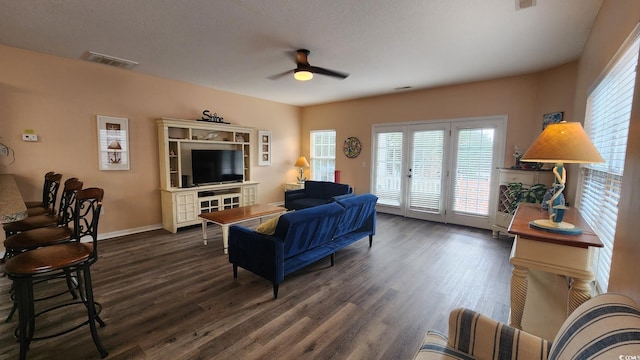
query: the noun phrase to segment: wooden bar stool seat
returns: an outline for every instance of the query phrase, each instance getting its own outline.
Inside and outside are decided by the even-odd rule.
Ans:
[[[19,254],[7,261],[5,267],[5,271],[15,278],[24,277],[31,277],[35,275],[47,273],[68,267],[72,267],[88,259],[92,252],[93,246],[89,243],[75,243],[54,245]]]
[[[9,255],[6,257],[10,257],[26,251],[32,250],[40,247],[69,242],[73,234],[73,230],[70,228],[65,226],[63,227],[47,227],[39,228],[19,233],[11,236],[4,241],[4,246]]]
[[[25,205],[28,209],[30,208],[41,207],[43,206],[43,202],[41,201],[24,201]]]
[[[52,212],[50,208],[43,207],[41,206],[37,206],[39,207],[27,208],[27,216],[30,217],[41,215],[46,215]]]
[[[61,216],[44,214],[45,215],[41,215],[29,216],[23,220],[9,223],[3,226],[5,233],[14,234],[34,229],[39,228],[50,226],[55,226],[61,220]]]
[[[85,325],[89,325],[92,338],[102,358],[109,356],[98,335],[96,322],[102,327],[107,325],[99,318],[100,303],[95,303],[92,286],[90,268],[98,259],[97,229],[104,192],[99,188],[90,188],[77,191],[74,209],[72,242],[41,247],[15,255],[7,259],[5,266],[5,270],[9,278],[14,282],[15,292],[15,297],[18,307],[19,321],[16,333],[20,346],[20,359],[25,359],[31,340],[47,339],[73,331]],[[80,294],[80,300],[61,303],[36,313],[34,305],[34,292],[33,285],[35,280],[61,273],[76,272]],[[81,324],[51,335],[36,337],[36,318],[41,314],[81,303],[83,308],[87,313],[87,320]],[[91,243],[83,243],[79,240],[91,237]],[[63,315],[60,321],[64,321]]]

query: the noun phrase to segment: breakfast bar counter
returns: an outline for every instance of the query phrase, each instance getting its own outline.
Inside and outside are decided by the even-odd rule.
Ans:
[[[0,223],[4,224],[7,223],[21,220],[27,217],[27,209],[17,185],[14,176],[10,174],[0,174]]]

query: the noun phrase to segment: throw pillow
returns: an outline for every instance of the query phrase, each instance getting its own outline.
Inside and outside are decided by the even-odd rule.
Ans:
[[[276,232],[275,231],[280,215],[278,215],[260,224],[255,230],[256,232],[267,235],[272,235]]]

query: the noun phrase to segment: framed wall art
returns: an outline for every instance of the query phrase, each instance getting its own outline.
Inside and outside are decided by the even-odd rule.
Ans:
[[[356,137],[349,137],[344,141],[343,150],[344,154],[349,158],[354,158],[358,156],[360,154],[362,146],[360,140]]]
[[[543,115],[543,124],[542,128],[543,130],[548,126],[546,125],[557,123],[562,121],[563,119],[563,112],[555,112],[551,113],[548,113]]]
[[[266,166],[271,165],[271,135],[272,137],[271,131],[258,131],[258,165],[262,166]]]
[[[122,118],[98,115],[97,118],[99,161],[99,170],[130,170],[129,157],[129,142],[128,119]]]

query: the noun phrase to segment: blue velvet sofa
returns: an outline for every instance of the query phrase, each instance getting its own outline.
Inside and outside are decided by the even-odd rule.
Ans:
[[[371,248],[376,226],[376,213],[375,206],[378,198],[370,193],[341,199],[335,202],[286,213],[278,218],[273,235],[267,235],[239,225],[231,226],[229,230],[229,260],[233,265],[233,276],[237,278],[239,266],[272,282],[274,298],[277,298],[279,285],[287,275],[330,255],[332,267],[335,260],[335,252],[367,236]]]
[[[352,189],[349,185],[325,181],[317,181],[307,180],[304,189],[285,191],[285,207],[289,210],[298,210],[324,204],[335,201],[345,196],[349,196],[352,192]]]

